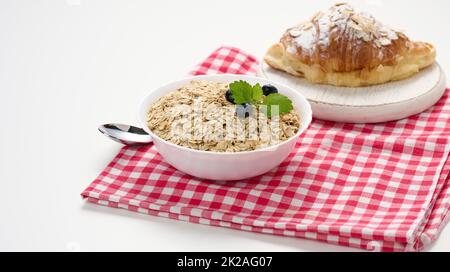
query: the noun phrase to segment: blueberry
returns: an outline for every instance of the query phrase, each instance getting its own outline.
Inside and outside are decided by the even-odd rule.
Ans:
[[[263,93],[266,97],[267,96],[273,93],[278,93],[278,89],[275,87],[271,85],[265,85],[261,88],[263,89]]]
[[[229,102],[234,104],[234,100],[231,90],[227,90],[226,94],[225,95],[226,100],[229,101]]]
[[[245,104],[239,105],[236,108],[236,113],[239,118],[246,118],[250,116],[253,112],[253,108],[250,104],[246,103]]]

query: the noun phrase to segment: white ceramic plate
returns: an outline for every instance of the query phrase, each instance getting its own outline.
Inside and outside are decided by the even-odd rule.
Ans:
[[[283,72],[274,69],[270,67],[263,61],[261,61],[260,75],[264,77],[284,84],[298,91],[306,97],[312,106],[313,112],[315,118],[339,122],[356,123],[374,123],[398,120],[424,111],[436,103],[442,96],[445,90],[445,75],[441,68],[437,63],[408,79],[369,87],[353,88],[338,87],[327,85],[323,85],[311,84],[304,79],[295,77]]]

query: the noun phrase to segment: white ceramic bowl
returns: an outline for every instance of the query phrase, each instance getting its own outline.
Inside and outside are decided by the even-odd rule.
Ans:
[[[140,125],[146,132],[150,134],[158,151],[167,162],[177,169],[181,171],[196,177],[214,180],[240,180],[264,174],[277,166],[286,159],[288,155],[292,152],[298,139],[311,123],[312,115],[311,107],[306,98],[296,91],[284,85],[265,79],[251,76],[223,74],[221,75],[210,75],[190,77],[167,84],[153,91],[145,98],[140,107],[138,118]],[[252,84],[260,83],[261,85],[270,84],[278,88],[281,93],[289,97],[293,102],[294,108],[299,112],[301,121],[300,127],[298,133],[289,139],[279,144],[266,148],[253,151],[232,153],[230,152],[222,152],[200,151],[177,145],[162,139],[153,133],[147,126],[147,115],[150,105],[166,94],[175,90],[193,80],[203,80],[228,83],[238,80],[244,80]]]

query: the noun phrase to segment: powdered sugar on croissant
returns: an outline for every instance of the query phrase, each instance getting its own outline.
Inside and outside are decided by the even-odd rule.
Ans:
[[[408,77],[416,73],[421,69],[432,64],[435,58],[435,48],[429,44],[418,42],[411,42],[406,35],[383,24],[370,15],[365,13],[356,11],[352,6],[344,3],[335,5],[326,11],[317,13],[310,21],[302,23],[286,31],[279,43],[271,47],[266,55],[265,60],[269,65],[277,69],[283,70],[293,75],[305,77],[312,82],[344,86],[363,86],[383,83]]]

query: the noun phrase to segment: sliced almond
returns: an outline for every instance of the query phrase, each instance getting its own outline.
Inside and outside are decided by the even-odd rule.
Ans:
[[[379,38],[379,43],[380,41],[381,45],[386,46],[391,44],[391,40],[386,38],[381,38],[380,40]]]
[[[381,43],[377,40],[375,40],[374,43],[378,48],[381,48]]]
[[[300,36],[302,32],[301,30],[297,29],[291,29],[289,32],[290,36],[295,37],[293,38]]]
[[[363,31],[363,30],[360,26],[353,23],[349,23],[349,26],[354,29],[359,31]]]
[[[342,14],[349,15],[353,14],[353,10],[349,9],[345,9],[341,11]]]
[[[302,29],[306,31],[312,28],[313,25],[307,25]]]

